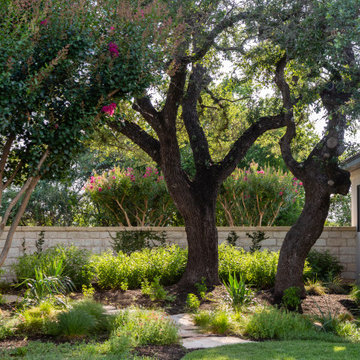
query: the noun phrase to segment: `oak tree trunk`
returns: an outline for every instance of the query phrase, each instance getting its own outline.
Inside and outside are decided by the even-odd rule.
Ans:
[[[189,214],[184,216],[188,247],[188,259],[185,271],[179,283],[180,286],[189,286],[201,281],[202,277],[206,279],[206,283],[210,285],[215,285],[220,283],[218,272],[218,234],[215,221],[214,200],[209,203],[205,204],[192,209],[188,208]]]

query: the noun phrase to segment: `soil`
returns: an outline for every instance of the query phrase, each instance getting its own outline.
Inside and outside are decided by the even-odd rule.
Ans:
[[[129,290],[125,291],[117,290],[96,291],[94,298],[104,304],[108,305],[112,305],[120,309],[135,306],[152,309],[161,309],[171,315],[186,312],[186,302],[187,294],[191,292],[196,294],[196,289],[182,289],[175,286],[165,287],[169,295],[176,296],[174,301],[151,301],[148,296],[143,295],[140,290]],[[348,318],[359,317],[360,313],[359,307],[350,299],[349,295],[337,294],[327,294],[322,296],[310,295],[302,302],[302,309],[304,314],[313,315],[327,315],[330,313],[334,316],[342,315]],[[173,345],[171,346],[147,346],[139,347],[134,350],[138,355],[145,356],[149,356],[159,360],[179,360],[189,351],[179,345]],[[208,293],[205,300],[201,301],[200,310],[212,310],[217,308],[226,299],[227,293],[224,286],[217,286]],[[66,341],[61,339],[55,340],[52,338],[43,336],[39,337],[29,337],[25,339],[18,337],[9,338],[0,342],[0,348],[13,348],[25,346],[29,340],[50,341],[58,343]],[[271,304],[272,298],[271,290],[266,290],[255,293],[255,302],[266,304]],[[13,304],[4,304],[0,306],[0,314],[5,315],[14,310]],[[82,294],[72,294],[73,299],[80,299]]]

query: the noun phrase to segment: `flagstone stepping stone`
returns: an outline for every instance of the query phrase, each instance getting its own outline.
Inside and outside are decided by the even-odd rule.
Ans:
[[[253,341],[246,340],[233,336],[218,336],[211,334],[205,334],[199,332],[199,328],[195,325],[191,315],[189,314],[179,314],[175,315],[170,316],[174,322],[179,328],[178,333],[182,340],[182,344],[185,348],[190,349],[210,348],[218,346],[252,342]]]

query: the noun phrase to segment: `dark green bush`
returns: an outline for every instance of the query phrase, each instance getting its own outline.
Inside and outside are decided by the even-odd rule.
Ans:
[[[94,261],[96,269],[97,281],[101,288],[128,288],[132,289],[141,287],[141,282],[145,279],[151,282],[155,280],[159,276],[161,285],[170,285],[176,283],[182,275],[186,265],[187,252],[179,247],[174,245],[172,246],[149,249],[146,248],[141,251],[134,252],[129,255],[120,252],[114,256],[111,252],[107,252],[97,257]]]
[[[322,252],[315,250],[311,250],[308,255],[307,260],[311,268],[311,270],[307,275],[308,278],[320,280],[325,282],[330,280],[341,274],[343,267],[340,263],[338,259],[327,251]]]
[[[87,250],[78,248],[74,246],[70,246],[66,247],[62,246],[56,246],[56,247],[48,249],[42,252],[29,255],[26,254],[19,258],[17,263],[14,265],[14,269],[18,283],[28,278],[35,278],[35,268],[40,269],[46,275],[52,275],[49,273],[51,264],[61,261],[64,267],[62,275],[70,278],[77,290],[81,290],[83,284],[89,286],[94,276],[94,267],[90,261],[91,253]]]
[[[115,238],[110,235],[112,239],[112,247],[115,252],[122,252],[127,254],[131,254],[133,252],[141,250],[144,248],[151,248],[161,246],[165,246],[166,240],[166,231],[159,233],[149,230],[136,230],[134,231],[126,231],[116,232]]]

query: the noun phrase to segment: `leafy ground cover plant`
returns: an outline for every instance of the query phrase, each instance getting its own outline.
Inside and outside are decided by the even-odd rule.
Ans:
[[[313,279],[315,280],[309,279],[307,279],[305,283],[305,289],[308,295],[317,295],[322,296],[320,295],[325,295],[326,291],[326,289],[323,285],[321,281],[319,280]]]
[[[213,312],[205,311],[201,311],[194,315],[195,324],[199,326],[205,330],[218,334],[229,334],[234,332],[234,325],[231,316],[228,311],[224,310],[211,311]]]
[[[150,282],[146,279],[142,282],[141,286],[141,290],[144,295],[148,295],[152,301],[159,300],[174,301],[176,296],[172,296],[168,294],[168,293],[160,283],[160,277],[156,277],[153,282],[149,283]]]
[[[206,278],[203,277],[199,283],[195,283],[195,288],[196,288],[199,295],[201,299],[205,299],[207,291]]]
[[[91,261],[91,253],[87,250],[72,246],[57,246],[43,251],[40,253],[28,254],[24,254],[13,267],[18,281],[20,282],[27,278],[35,278],[35,268],[41,269],[45,275],[49,275],[50,265],[55,261],[62,261],[63,265],[63,275],[69,277],[73,283],[77,290],[81,290],[83,284],[89,286],[94,276],[94,268]]]
[[[284,291],[284,294],[282,300],[282,305],[283,305],[285,309],[292,311],[299,311],[301,306],[301,298],[300,296],[301,292],[299,288],[297,287],[290,287]]]
[[[195,312],[199,309],[200,305],[200,301],[198,297],[194,294],[193,293],[189,293],[187,296],[186,301],[186,308],[191,312]]]
[[[350,295],[354,302],[355,300],[356,304],[360,305],[360,287],[357,285],[353,285],[352,289],[351,290]]]

